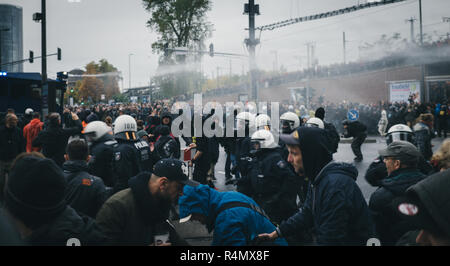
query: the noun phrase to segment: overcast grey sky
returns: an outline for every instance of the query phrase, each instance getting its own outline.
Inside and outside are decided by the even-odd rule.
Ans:
[[[135,54],[131,57],[131,86],[146,86],[157,69],[158,55],[152,53],[150,44],[156,40],[156,35],[145,26],[150,14],[143,9],[142,0],[47,0],[47,47],[49,53],[54,53],[59,46],[63,52],[63,60],[58,62],[55,56],[48,59],[48,77],[56,77],[56,72],[78,68],[83,68],[87,63],[105,58],[124,74],[124,87],[128,88],[129,78],[129,53]],[[257,64],[259,68],[270,70],[274,68],[275,50],[278,55],[278,68],[282,65],[290,71],[298,70],[306,65],[306,58],[299,62],[298,57],[306,56],[306,42],[316,42],[316,55],[320,64],[339,63],[343,61],[343,49],[342,32],[346,31],[347,45],[347,60],[355,61],[359,58],[358,46],[366,42],[372,42],[379,39],[382,34],[390,36],[396,32],[409,39],[411,26],[404,20],[414,17],[419,18],[419,0],[409,0],[402,3],[368,9],[332,18],[296,24],[272,31],[263,31],[261,35],[261,44],[257,48]],[[248,16],[243,15],[244,0],[212,0],[212,9],[208,14],[208,19],[214,26],[213,36],[206,44],[213,43],[217,52],[248,54],[243,40],[248,37]],[[363,1],[351,0],[255,0],[260,6],[261,15],[256,17],[256,25],[260,26],[288,19],[352,6]],[[40,11],[40,0],[0,0],[0,3],[11,4],[23,7],[24,33],[24,55],[28,57],[28,51],[33,50],[36,55],[40,55],[40,23],[32,22],[32,14]],[[450,31],[450,24],[442,22],[442,17],[450,17],[450,0],[422,0],[424,32],[444,35]],[[217,67],[221,68],[219,73],[229,73],[230,62],[229,58],[204,56],[203,69],[206,75],[216,75]],[[233,73],[241,73],[248,70],[248,60],[232,59],[231,64]],[[36,60],[34,64],[25,63],[24,68],[25,72],[40,72],[40,60]],[[419,23],[415,22],[415,32],[419,33]]]

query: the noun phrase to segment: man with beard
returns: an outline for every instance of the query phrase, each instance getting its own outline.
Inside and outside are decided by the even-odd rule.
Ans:
[[[172,204],[178,203],[178,198],[182,195],[184,185],[195,186],[199,184],[188,179],[187,174],[188,170],[187,166],[182,161],[175,159],[164,159],[155,164],[153,172],[143,172],[130,179],[129,184],[130,188],[120,191],[107,200],[97,215],[96,219],[97,223],[108,239],[109,243],[115,245],[186,245],[187,243],[179,237],[173,227],[167,222]],[[162,244],[158,241],[163,239]]]
[[[367,241],[373,234],[373,226],[367,204],[358,186],[355,181],[358,174],[357,170],[352,164],[333,162],[332,156],[327,147],[328,141],[324,131],[320,129],[311,127],[301,127],[289,135],[280,136],[288,146],[289,154],[288,162],[294,166],[296,173],[307,176],[310,180],[309,189],[306,200],[301,209],[294,215],[285,221],[273,232],[269,234],[260,234],[259,237],[263,239],[275,239],[279,237],[286,237],[295,235],[299,232],[311,232],[312,242],[307,244],[320,245],[366,245]]]

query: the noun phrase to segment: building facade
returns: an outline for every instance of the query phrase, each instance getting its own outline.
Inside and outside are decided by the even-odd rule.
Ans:
[[[23,72],[23,63],[15,64],[5,64],[10,62],[18,61],[23,59],[23,11],[21,7],[12,5],[4,4],[0,4],[0,70],[8,72]]]

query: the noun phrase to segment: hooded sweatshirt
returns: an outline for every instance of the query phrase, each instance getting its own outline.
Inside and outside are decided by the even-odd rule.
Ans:
[[[236,207],[228,209],[218,213],[219,209],[225,204],[231,202],[241,202],[256,206],[259,206],[252,199],[240,193],[232,191],[226,192],[219,192],[205,185],[200,185],[196,187],[185,186],[183,196],[179,198],[180,217],[183,218],[188,216],[193,213],[201,214],[207,217],[207,227],[209,232],[214,230],[212,246],[242,246],[251,245],[252,241],[257,236],[262,233],[269,233],[275,231],[275,226],[266,218],[254,210],[246,207]],[[286,241],[282,238],[278,238],[272,245],[287,245]]]

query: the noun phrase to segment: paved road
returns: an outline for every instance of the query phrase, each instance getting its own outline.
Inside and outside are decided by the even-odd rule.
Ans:
[[[378,137],[370,137],[369,135],[368,139],[372,140],[371,143],[364,143],[362,146],[362,151],[364,158],[362,162],[354,164],[359,172],[357,180],[356,181],[368,203],[370,196],[376,189],[366,182],[364,178],[365,172],[370,164],[378,155],[378,150],[383,149],[386,145],[384,138]],[[211,244],[211,236],[202,225],[196,222],[188,222],[184,224],[179,224],[175,222],[175,226],[182,236],[186,238],[190,244],[203,246]],[[219,160],[216,166],[215,170],[217,181],[215,182],[216,186],[219,191],[226,191],[235,190],[235,186],[231,185],[225,185],[225,176],[224,167],[226,158],[226,154],[221,147],[220,152]],[[340,143],[339,145],[338,152],[334,156],[334,160],[353,163],[353,158],[355,157],[352,151],[349,143]],[[434,147],[433,151],[437,150],[440,146],[443,140],[442,138],[437,138],[433,140]]]

